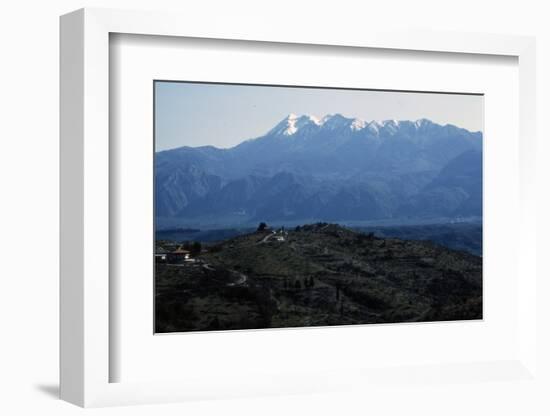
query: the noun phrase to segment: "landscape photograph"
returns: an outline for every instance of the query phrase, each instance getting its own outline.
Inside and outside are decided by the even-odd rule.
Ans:
[[[483,320],[483,94],[470,94],[170,81],[154,81],[154,311],[155,333],[166,333],[470,320]]]

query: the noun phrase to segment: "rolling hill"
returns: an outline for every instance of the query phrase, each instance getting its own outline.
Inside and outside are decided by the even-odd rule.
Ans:
[[[259,231],[239,236],[211,246],[192,263],[176,264],[156,264],[156,332],[167,332],[358,324],[482,319],[482,258],[465,252],[455,251],[427,242],[375,237],[372,233],[362,233],[334,224],[319,223],[298,227],[291,231]]]

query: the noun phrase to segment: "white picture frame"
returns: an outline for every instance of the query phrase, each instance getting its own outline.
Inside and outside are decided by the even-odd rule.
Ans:
[[[171,14],[100,9],[82,9],[61,17],[61,290],[60,321],[61,398],[83,407],[179,401],[201,398],[236,397],[270,394],[332,391],[347,388],[342,379],[352,380],[357,389],[377,382],[390,383],[410,377],[408,369],[382,368],[365,372],[346,369],[334,370],[330,377],[320,378],[318,374],[285,374],[258,380],[235,380],[230,374],[221,374],[214,380],[203,377],[174,382],[110,383],[109,366],[116,358],[110,349],[110,308],[109,285],[110,170],[112,162],[109,153],[109,35],[115,33],[314,45],[331,45],[335,47],[375,48],[459,54],[503,55],[517,58],[519,67],[520,213],[518,220],[519,238],[517,243],[518,265],[522,277],[517,295],[519,339],[518,355],[505,361],[464,364],[444,363],[438,366],[420,366],[415,376],[428,381],[438,374],[448,380],[479,382],[467,368],[504,375],[506,379],[521,380],[537,378],[536,347],[536,231],[535,166],[535,90],[535,40],[529,37],[456,33],[353,31],[327,35],[321,28],[312,27],[306,32],[299,28],[249,24],[236,27],[222,20],[207,25],[203,19]]]

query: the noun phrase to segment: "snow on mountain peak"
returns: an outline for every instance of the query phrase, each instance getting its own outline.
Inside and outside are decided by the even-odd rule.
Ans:
[[[382,130],[385,132],[394,135],[403,125],[403,123],[407,123],[417,129],[419,129],[431,123],[430,120],[424,118],[411,122],[399,121],[395,119],[391,119],[382,121],[373,120],[369,122],[359,118],[348,118],[338,113],[326,115],[320,119],[312,115],[299,115],[291,113],[286,117],[269,132],[269,134],[287,136],[291,136],[302,130],[305,132],[317,131],[319,128],[329,130],[339,130],[344,128],[348,128],[354,132],[359,132],[366,129],[372,135],[379,135]]]
[[[364,129],[368,123],[363,120],[356,118],[354,118],[350,126],[351,130],[356,131]]]
[[[343,127],[350,126],[353,120],[345,117],[341,114],[337,113],[335,114],[329,114],[325,116],[321,119],[320,125],[324,128],[332,130],[338,129]]]
[[[300,129],[308,125],[320,126],[321,124],[320,120],[313,116],[309,115],[305,115],[299,116],[293,113],[291,113],[272,129],[268,134],[274,134],[278,135],[289,136],[293,135]]]
[[[371,132],[377,134],[378,134],[380,130],[383,126],[379,121],[374,120],[369,123],[368,122],[367,129]]]
[[[296,125],[298,119],[296,115],[291,113],[287,118],[287,126],[285,130],[283,131],[283,135],[291,135],[295,133],[296,133],[297,129]]]
[[[307,118],[313,123],[319,126],[321,125],[321,121],[317,117],[310,115],[308,115]]]
[[[389,119],[391,120],[384,120],[382,123],[384,129],[391,134],[395,134],[398,131],[400,122],[394,119]]]
[[[423,126],[431,123],[430,120],[429,120],[425,118],[422,118],[415,121],[414,124],[416,128],[419,128]]]

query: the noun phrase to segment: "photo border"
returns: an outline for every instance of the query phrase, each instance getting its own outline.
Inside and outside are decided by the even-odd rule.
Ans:
[[[156,155],[157,99],[157,91],[156,87],[158,83],[192,84],[259,87],[329,90],[342,91],[364,91],[415,94],[427,94],[473,96],[484,98],[486,93],[480,92],[471,92],[410,90],[343,87],[279,84],[246,83],[240,82],[201,81],[158,79],[153,79],[153,124],[153,155]],[[197,330],[162,332],[157,332],[156,305],[157,282],[156,275],[156,263],[153,267],[153,335],[172,335],[202,332],[222,332],[251,330],[247,328],[235,328],[227,330],[207,330],[203,329]],[[369,323],[339,324],[309,326],[265,327],[255,328],[252,330],[290,329],[321,328],[356,325],[371,325],[412,323],[405,321]],[[484,265],[482,261],[482,305],[481,318],[464,319],[434,320],[418,321],[413,323],[483,321],[484,307],[484,297],[485,285],[483,279]],[[153,257],[156,249],[156,235],[157,231],[156,210],[156,203],[153,203],[153,226],[154,244],[152,251]],[[483,179],[485,164],[483,159],[485,151],[485,140],[484,131],[482,131],[482,188],[483,190]],[[153,180],[153,201],[155,201],[156,189],[156,180]],[[156,175],[156,157],[153,157],[153,174]],[[483,214],[482,212],[481,228],[483,234]],[[484,200],[484,195],[482,190],[482,201]],[[484,103],[481,111],[484,112]],[[483,248],[483,238],[481,242]],[[482,210],[484,205],[482,202]]]

